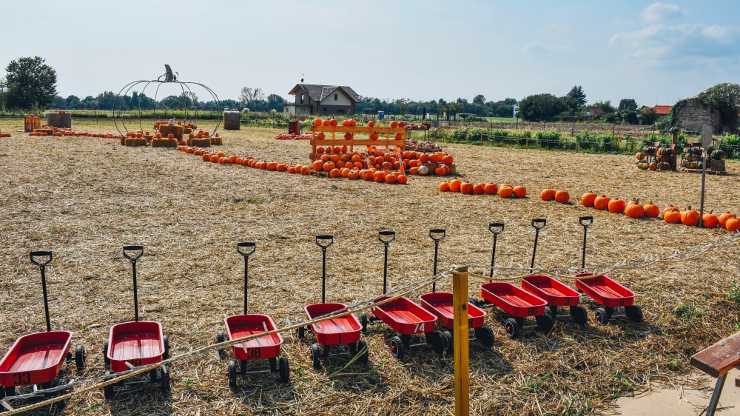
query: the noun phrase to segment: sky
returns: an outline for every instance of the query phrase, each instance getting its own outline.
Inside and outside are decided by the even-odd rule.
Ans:
[[[255,87],[284,96],[302,76],[307,83],[351,85],[361,96],[389,99],[406,98],[415,100],[468,98],[482,93],[489,101],[538,93],[566,94],[573,85],[582,85],[589,102],[635,98],[640,105],[671,104],[720,82],[740,82],[740,9],[736,0],[651,2],[634,0],[610,1],[563,0],[539,1],[382,1],[325,1],[128,0],[124,2],[89,0],[49,1],[3,1],[0,5],[0,78],[8,62],[20,56],[42,56],[57,70],[59,94],[83,97],[109,90],[117,92],[130,80],[157,78],[166,62],[180,74],[180,79],[205,83],[223,98],[238,98],[241,87]]]

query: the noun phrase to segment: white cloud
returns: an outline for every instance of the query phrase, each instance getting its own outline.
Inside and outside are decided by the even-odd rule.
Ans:
[[[643,10],[641,14],[642,19],[647,22],[654,23],[664,21],[683,16],[684,12],[681,7],[675,4],[657,2],[650,5]]]

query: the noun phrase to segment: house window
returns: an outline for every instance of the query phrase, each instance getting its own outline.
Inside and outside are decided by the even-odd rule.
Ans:
[[[334,95],[334,100],[337,101],[338,99],[338,95],[336,92]]]
[[[301,94],[300,97],[300,103],[302,104],[304,103],[304,99],[305,95],[303,94]]]

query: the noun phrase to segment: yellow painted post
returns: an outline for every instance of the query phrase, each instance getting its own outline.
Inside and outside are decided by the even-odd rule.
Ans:
[[[454,345],[455,415],[458,416],[469,416],[469,351],[468,328],[468,268],[465,266],[457,269],[453,273],[453,295],[454,327],[453,331]]]

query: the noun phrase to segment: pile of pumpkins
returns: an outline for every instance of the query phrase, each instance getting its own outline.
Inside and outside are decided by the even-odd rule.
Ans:
[[[379,170],[372,167],[365,169],[358,169],[351,160],[345,162],[340,156],[335,163],[333,158],[329,156],[315,160],[309,165],[290,165],[285,163],[261,161],[251,157],[242,157],[234,155],[227,155],[223,152],[210,152],[199,147],[183,146],[177,146],[179,151],[201,157],[203,161],[221,164],[235,164],[257,169],[295,174],[322,176],[333,178],[344,178],[354,180],[362,179],[379,183],[392,184],[406,184],[408,180],[407,176],[401,172],[388,170]]]
[[[671,224],[683,224],[689,226],[699,226],[700,213],[690,207],[683,211],[671,205],[661,212],[660,208],[651,202],[643,205],[637,200],[626,201],[620,198],[610,198],[605,195],[598,195],[593,192],[586,192],[580,197],[579,202],[582,206],[624,215],[633,219],[650,218],[662,218],[664,222]],[[719,227],[734,233],[740,229],[740,219],[730,212],[726,212],[718,216],[710,212],[702,215],[702,227],[711,229]],[[569,203],[569,196],[567,191],[556,191],[552,189],[544,189],[541,194],[541,200],[546,201],[554,201],[562,203]]]
[[[361,169],[373,169],[386,171],[397,170],[409,175],[430,176],[447,176],[456,173],[453,156],[445,152],[428,153],[412,151],[404,151],[400,153],[385,151],[369,146],[367,152],[359,152],[347,153],[347,146],[323,147],[316,147],[316,153],[310,155],[312,161],[320,160],[326,162],[330,160],[341,168],[346,164],[351,163],[350,168]]]
[[[449,192],[473,195],[497,195],[503,198],[525,198],[528,192],[524,186],[514,186],[506,184],[499,186],[495,183],[491,182],[479,183],[475,183],[465,182],[458,179],[451,180],[439,183],[438,188],[439,192]]]

